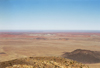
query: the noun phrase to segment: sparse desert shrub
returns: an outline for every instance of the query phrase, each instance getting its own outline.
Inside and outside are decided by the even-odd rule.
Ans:
[[[0,64],[0,68],[88,68],[88,67],[79,63],[75,61],[75,62],[71,60],[63,58],[55,57],[30,57],[28,58],[18,59],[10,61],[2,62]]]

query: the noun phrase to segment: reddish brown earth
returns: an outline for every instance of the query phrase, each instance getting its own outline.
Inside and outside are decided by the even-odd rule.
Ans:
[[[94,51],[100,51],[100,33],[88,33],[72,32],[43,32],[41,33],[37,32],[39,33],[29,32],[0,32],[0,62],[6,61],[18,58],[28,57],[33,56],[31,57],[51,56],[55,56],[60,57],[66,52],[71,52],[77,49],[82,49]],[[100,67],[100,63],[97,63],[93,64],[87,64],[91,66],[91,68],[96,68],[94,67],[98,68]]]

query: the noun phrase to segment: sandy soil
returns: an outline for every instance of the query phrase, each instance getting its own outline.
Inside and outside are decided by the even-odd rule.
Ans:
[[[87,65],[91,68],[100,68],[100,63],[95,63],[97,64],[85,64]]]

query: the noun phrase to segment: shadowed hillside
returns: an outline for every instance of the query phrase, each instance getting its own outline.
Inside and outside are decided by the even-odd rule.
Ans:
[[[62,55],[64,58],[72,59],[73,60],[83,63],[99,63],[100,61],[100,52],[94,51],[86,50],[77,49],[77,50],[72,51],[74,52],[67,52]]]
[[[0,68],[89,68],[89,67],[75,61],[70,60],[68,59],[56,57],[28,57],[30,58],[17,59],[9,61],[3,62],[0,63]]]

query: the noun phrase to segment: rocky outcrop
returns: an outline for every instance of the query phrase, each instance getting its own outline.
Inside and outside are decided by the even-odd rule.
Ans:
[[[75,61],[63,58],[57,57],[28,57],[30,58],[17,59],[9,61],[1,62],[0,64],[0,68],[89,68],[89,67]]]
[[[78,50],[74,50],[73,52],[67,52],[62,55],[64,58],[72,59],[73,60],[83,63],[99,63],[100,61],[100,52],[96,51],[92,51],[88,50],[76,49]]]

